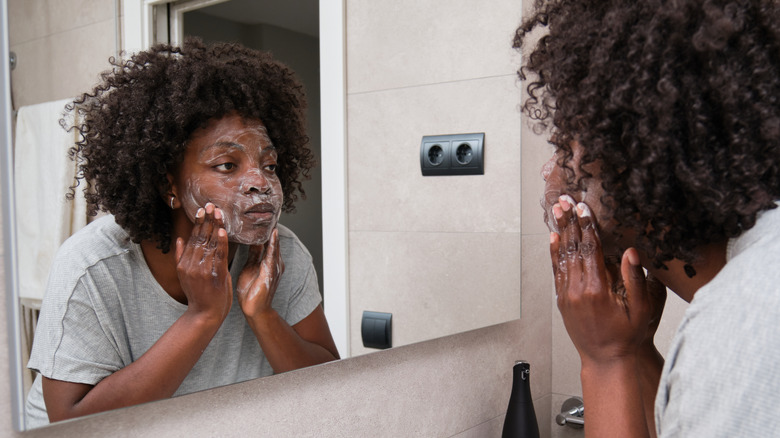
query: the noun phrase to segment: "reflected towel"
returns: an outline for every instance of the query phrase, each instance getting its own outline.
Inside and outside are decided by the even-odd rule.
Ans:
[[[22,107],[18,110],[14,147],[14,177],[17,233],[17,245],[20,297],[42,299],[48,277],[50,264],[61,243],[77,230],[87,224],[86,204],[81,189],[76,190],[76,198],[69,202],[65,196],[73,182],[77,166],[67,153],[78,137],[78,132],[67,132],[58,122],[63,116],[65,105],[71,100],[61,100]]]

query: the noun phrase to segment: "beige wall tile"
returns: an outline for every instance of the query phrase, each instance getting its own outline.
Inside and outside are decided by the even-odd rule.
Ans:
[[[533,303],[536,310],[535,318],[543,319],[546,325],[550,325],[552,320],[551,314],[546,310],[554,300],[554,292],[552,270],[549,255],[549,239],[547,234],[539,235],[524,235],[522,241],[522,278],[523,304]]]
[[[113,25],[115,12],[113,0],[8,0],[9,39],[12,46],[18,44],[87,26],[103,21],[111,20]],[[109,35],[113,36],[113,28]]]
[[[521,317],[523,334],[534,340],[528,344],[537,351],[535,356],[543,360],[536,363],[531,363],[532,379],[532,387],[537,384],[543,393],[549,393],[552,385],[552,329],[550,307],[553,300],[551,292],[552,282],[551,269],[548,262],[546,244],[549,240],[544,236],[522,235],[522,260],[521,279],[522,313]]]
[[[520,232],[520,115],[516,110],[519,94],[513,75],[499,77],[353,95],[348,97],[348,123],[349,225],[351,230],[479,232]],[[420,146],[423,135],[485,132],[485,175],[422,177],[420,167]]]
[[[550,437],[552,432],[551,423],[545,420],[550,417],[552,395],[548,394],[540,399],[534,400],[535,409],[540,433],[540,437]]]
[[[551,308],[552,314],[552,391],[554,394],[575,395],[582,396],[582,391],[580,381],[580,358],[566,331],[560,312],[558,311],[556,302],[553,300]]]
[[[348,92],[353,93],[508,74],[514,74],[519,59],[510,46],[514,32],[520,21],[520,8],[515,0],[493,0],[488,4],[479,0],[434,0],[428,1],[406,0],[383,2],[349,0],[347,4],[347,44]]]
[[[473,438],[496,437],[500,437],[502,433],[504,420],[504,415],[494,418],[453,436],[453,438]]]
[[[17,65],[11,76],[15,108],[28,105],[54,100],[74,97],[83,92],[90,90],[99,80],[99,73],[110,68],[108,58],[114,54],[114,39],[104,37],[112,34],[114,26],[113,20],[106,20],[82,27],[22,43],[11,48],[17,55]]]
[[[350,306],[351,312],[352,354],[361,354],[377,350],[363,348],[360,334],[362,314],[364,310],[393,313],[393,346],[399,346],[517,319],[521,316],[520,285],[520,235],[515,233],[460,233],[352,232],[350,236]]]

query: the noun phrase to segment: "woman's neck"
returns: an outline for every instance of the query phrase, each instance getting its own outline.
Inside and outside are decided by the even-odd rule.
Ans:
[[[179,282],[178,275],[176,268],[175,241],[171,243],[171,248],[167,253],[163,253],[161,249],[157,247],[157,242],[150,240],[143,240],[140,245],[147,265],[150,271],[157,282],[170,296],[180,303],[187,304],[187,300]]]
[[[668,269],[659,269],[652,267],[652,263],[643,263],[644,266],[650,266],[647,270],[655,276],[670,289],[687,302],[691,301],[698,290],[713,279],[726,264],[726,257],[727,241],[710,244],[697,248],[698,255],[695,261],[690,264],[696,274],[691,277],[686,273],[685,262],[675,259],[665,263]]]

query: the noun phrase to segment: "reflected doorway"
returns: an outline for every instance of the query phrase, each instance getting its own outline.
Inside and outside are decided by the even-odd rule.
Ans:
[[[317,163],[321,163],[320,66],[319,47],[319,0],[272,1],[263,0],[185,0],[154,6],[154,41],[178,44],[187,36],[197,36],[206,43],[221,42],[236,42],[253,49],[271,52],[274,58],[286,64],[294,71],[304,87],[307,100],[307,134]],[[303,182],[306,198],[297,200],[295,213],[282,213],[280,221],[297,235],[312,255],[321,293],[323,289],[322,198],[321,166],[317,165],[310,173],[311,179]]]

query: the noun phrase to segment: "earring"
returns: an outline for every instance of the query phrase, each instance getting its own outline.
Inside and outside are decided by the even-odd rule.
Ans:
[[[174,208],[174,204],[175,196],[173,195],[171,195],[170,202],[170,206],[173,211]]]
[[[689,264],[685,264],[684,266],[684,270],[686,274],[689,278],[693,278],[696,274],[696,272],[694,268]]]

